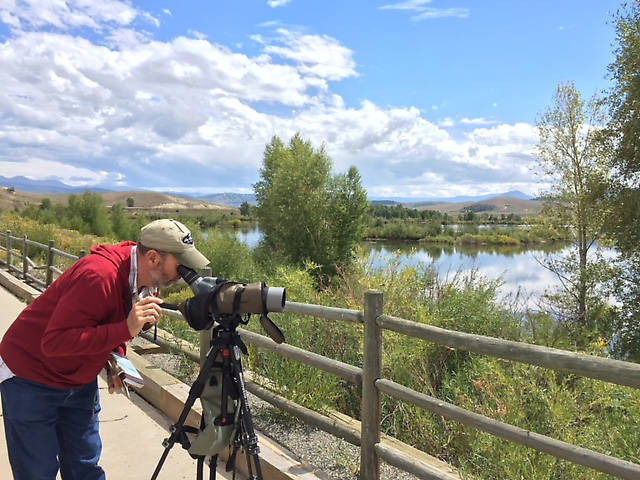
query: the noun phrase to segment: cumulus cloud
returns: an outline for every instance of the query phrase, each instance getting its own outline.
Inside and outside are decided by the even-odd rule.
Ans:
[[[286,142],[297,131],[318,146],[325,144],[337,171],[345,171],[351,164],[359,168],[365,186],[373,196],[446,196],[518,189],[532,191],[529,169],[537,136],[535,128],[525,124],[494,124],[484,118],[428,122],[417,107],[382,107],[366,99],[357,105],[347,105],[342,97],[332,91],[334,83],[358,74],[353,52],[333,38],[282,27],[254,38],[262,50],[250,56],[200,36],[181,36],[162,42],[135,25],[135,19],[148,19],[149,15],[121,2],[111,1],[89,11],[84,2],[20,3],[24,8],[4,8],[1,21],[31,26],[12,30],[0,47],[0,175],[52,176],[68,183],[108,186],[121,185],[179,191],[247,191],[257,180],[265,145],[276,134]],[[77,20],[85,28],[94,28],[94,36],[79,34],[69,12],[77,11],[93,19],[93,23]],[[466,124],[463,133],[453,131],[455,124]],[[47,18],[49,28],[35,28]],[[404,2],[420,5],[428,2]]]
[[[265,52],[294,62],[301,73],[315,76],[328,80],[335,81],[357,75],[352,57],[353,52],[340,44],[337,40],[325,35],[313,35],[303,34],[283,28],[277,29],[278,37],[270,40],[260,36],[253,36],[254,41],[264,44]]]
[[[46,27],[51,27],[62,30],[67,30],[84,27],[101,31],[107,24],[124,26],[129,25],[138,17],[143,18],[157,26],[158,21],[148,13],[136,9],[127,3],[117,0],[102,0],[98,2],[89,2],[85,0],[68,0],[64,1],[46,0],[23,0],[16,2],[4,2],[0,9],[0,18],[9,25],[15,28],[35,29]]]

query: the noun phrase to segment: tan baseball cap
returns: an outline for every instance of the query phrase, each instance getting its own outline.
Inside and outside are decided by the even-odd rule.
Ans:
[[[195,248],[193,237],[191,232],[184,224],[172,219],[158,219],[141,228],[140,243],[146,247],[163,252],[167,252],[172,254],[177,259],[180,264],[195,270],[200,270],[211,262],[206,257]]]

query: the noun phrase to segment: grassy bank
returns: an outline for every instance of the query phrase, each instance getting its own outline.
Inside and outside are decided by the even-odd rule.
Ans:
[[[629,388],[436,346],[386,331],[383,341],[383,376],[414,389],[498,420],[633,462],[640,463],[640,392]],[[265,281],[268,285],[286,287],[288,300],[332,306],[361,309],[364,292],[371,287],[383,291],[385,300],[384,311],[388,314],[439,327],[519,341],[545,344],[545,339],[554,338],[554,347],[569,348],[548,319],[541,319],[534,330],[521,324],[518,313],[496,302],[496,285],[472,274],[454,276],[443,282],[428,266],[400,268],[392,263],[384,270],[369,270],[364,261],[345,271],[322,290],[316,289],[312,264],[303,269],[282,265],[268,252],[250,250],[230,234],[214,233],[204,238],[192,224],[199,249],[209,258],[215,275],[241,281]],[[383,395],[382,414],[384,431],[445,460],[477,479],[573,479],[598,480],[610,477],[498,439],[387,397]],[[267,352],[252,349],[246,363],[249,368],[268,378],[277,392],[305,406],[321,411],[336,409],[358,418],[361,389],[335,377]],[[357,366],[362,366],[362,328],[356,325],[290,314],[273,314],[272,318],[285,333],[288,343]],[[67,251],[86,249],[89,238],[46,226],[29,223],[23,218],[2,216],[2,230],[11,229],[15,234],[64,236]],[[162,327],[197,342],[197,333],[190,330],[185,323],[162,318]],[[173,288],[164,293],[168,301],[176,303],[192,296],[188,289]],[[585,354],[605,355],[605,341],[590,344]],[[248,327],[259,332],[256,319]]]
[[[371,240],[389,240],[458,245],[518,245],[522,246],[549,243],[568,239],[567,233],[553,229],[543,224],[535,224],[523,226],[503,226],[487,225],[482,227],[476,224],[458,224],[454,226],[404,220],[389,220],[370,223],[365,230],[365,238]]]

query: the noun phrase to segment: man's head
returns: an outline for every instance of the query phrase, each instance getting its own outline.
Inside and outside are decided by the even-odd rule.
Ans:
[[[209,260],[195,248],[192,235],[188,228],[181,223],[171,219],[160,219],[152,222],[142,228],[139,243],[139,286],[166,287],[181,278],[177,272],[177,266],[181,264],[197,271],[209,264]]]
[[[189,229],[184,225],[176,220],[168,219],[161,219],[152,222],[141,228],[140,243],[149,249],[153,249],[158,251],[172,254],[180,264],[197,271],[209,264],[209,260],[195,248],[193,238]]]

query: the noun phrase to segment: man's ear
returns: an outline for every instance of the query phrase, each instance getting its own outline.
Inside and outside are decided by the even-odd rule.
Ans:
[[[157,265],[160,261],[160,256],[159,254],[156,250],[150,249],[145,253],[144,257],[146,261],[149,266],[153,266]]]

